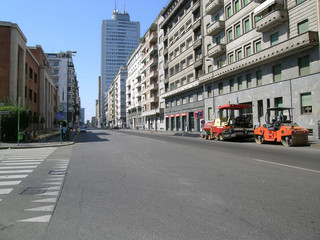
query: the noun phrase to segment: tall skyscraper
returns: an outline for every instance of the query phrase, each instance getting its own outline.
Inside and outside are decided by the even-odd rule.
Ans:
[[[102,20],[101,39],[101,95],[99,100],[101,104],[100,105],[100,116],[105,119],[105,115],[104,106],[105,108],[104,95],[109,88],[118,71],[122,66],[126,65],[129,58],[132,53],[137,47],[139,43],[140,33],[140,23],[138,22],[130,21],[130,16],[125,10],[122,14],[118,10],[114,10],[112,14],[112,20]]]

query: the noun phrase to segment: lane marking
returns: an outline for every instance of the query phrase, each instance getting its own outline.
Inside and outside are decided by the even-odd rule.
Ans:
[[[0,174],[9,174],[24,173],[31,173],[34,171],[32,170],[8,170],[4,171],[0,171]]]
[[[21,181],[3,181],[5,182],[0,182],[0,186],[6,186],[17,185],[21,183]]]
[[[309,169],[305,168],[298,167],[290,165],[283,164],[279,163],[272,162],[259,159],[252,159],[258,162],[266,163],[274,165],[286,167],[295,169],[300,170],[308,171],[309,172],[320,173],[320,171],[316,170]]]
[[[1,170],[11,169],[9,170],[13,169],[27,169],[32,168],[36,168],[39,166],[35,166],[33,165],[31,166],[12,166],[0,167],[0,171]]]
[[[14,188],[11,188],[7,189],[0,189],[0,194],[9,194],[13,189]]]
[[[43,203],[55,203],[57,200],[57,198],[47,198],[45,199],[41,199],[32,201],[30,202]]]
[[[50,212],[54,210],[54,206],[56,205],[47,205],[49,206],[35,207],[37,208],[24,209],[24,211],[48,211]]]
[[[43,162],[43,160],[5,160],[1,162],[4,163],[21,163],[36,162]]]
[[[43,216],[32,218],[25,219],[17,221],[18,222],[27,222],[42,223],[46,223],[50,221],[52,215],[45,215]]]
[[[7,179],[13,179],[17,178],[17,179],[21,178],[25,178],[29,175],[26,174],[24,175],[6,175],[0,176],[0,179],[4,180]]]
[[[10,166],[25,165],[29,165],[40,164],[43,162],[28,162],[26,163],[21,162],[17,163],[0,163],[1,166]]]

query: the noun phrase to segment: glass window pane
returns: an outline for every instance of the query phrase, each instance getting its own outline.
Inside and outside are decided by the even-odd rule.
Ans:
[[[299,59],[299,72],[300,76],[302,76],[306,75],[310,73],[310,69],[309,56],[305,56],[305,57]]]
[[[305,20],[305,21],[298,23],[298,33],[301,34],[307,32],[309,27],[308,26],[308,20]]]
[[[278,37],[278,33],[274,33],[276,34],[272,34],[270,37],[271,42],[271,46],[273,46],[278,43],[279,38]]]

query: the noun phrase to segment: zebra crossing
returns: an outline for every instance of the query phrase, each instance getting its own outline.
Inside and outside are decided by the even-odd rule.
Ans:
[[[69,159],[50,158],[49,156],[57,149],[55,148],[38,148],[34,149],[26,149],[4,150],[0,150],[0,208],[6,204],[8,205],[9,198],[13,196],[15,200],[20,199],[22,203],[20,208],[13,208],[13,211],[19,211],[20,218],[14,220],[18,223],[48,223],[50,220],[56,205],[57,201],[65,175],[65,173],[68,167]],[[41,179],[35,186],[41,186],[42,193],[33,193],[24,195],[20,190],[26,187],[21,185],[27,185],[36,170]],[[48,169],[53,169],[56,171],[63,171],[58,175],[50,175]],[[23,201],[28,198],[28,202]]]

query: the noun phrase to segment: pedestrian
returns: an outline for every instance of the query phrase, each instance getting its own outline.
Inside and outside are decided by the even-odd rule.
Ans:
[[[62,137],[64,141],[66,138],[66,133],[67,129],[64,125],[62,128]]]

